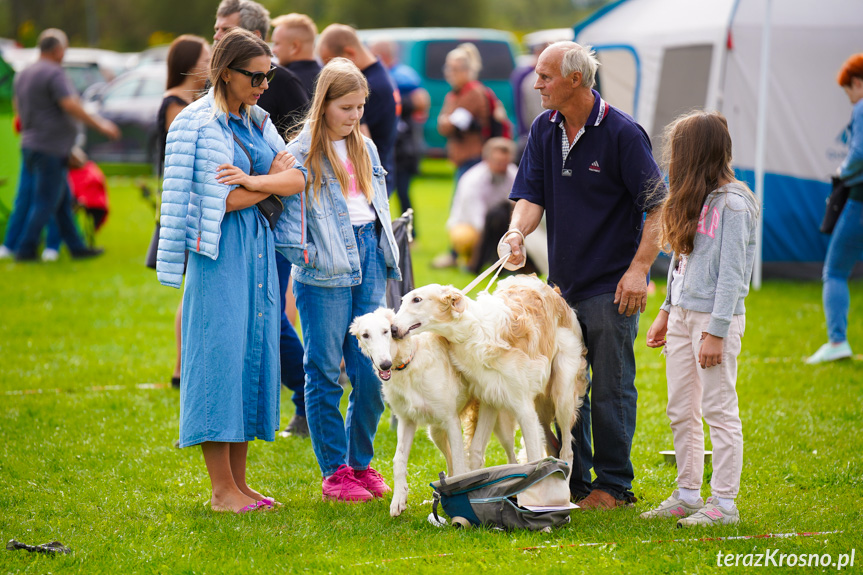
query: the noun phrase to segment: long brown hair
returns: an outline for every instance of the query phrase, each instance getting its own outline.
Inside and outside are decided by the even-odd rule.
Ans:
[[[350,181],[348,173],[338,156],[326,130],[324,114],[329,103],[349,94],[358,92],[368,99],[369,90],[366,78],[353,62],[344,58],[333,58],[321,71],[317,80],[314,98],[306,118],[311,134],[311,142],[306,162],[306,166],[310,172],[306,188],[308,194],[320,202],[319,194],[323,185],[323,158],[328,160],[340,185],[343,195],[347,197]],[[373,196],[371,159],[367,150],[358,122],[350,133],[345,139],[348,158],[354,169],[357,187],[362,190],[367,200],[371,203]]]
[[[215,46],[211,56],[209,72],[209,79],[214,91],[215,107],[223,113],[228,113],[227,96],[227,85],[222,76],[229,67],[243,68],[248,62],[254,58],[265,55],[272,58],[272,53],[267,43],[253,33],[241,28],[232,28]]]
[[[176,38],[171,44],[167,56],[167,78],[166,89],[170,89],[183,83],[185,77],[191,73],[201,55],[202,50],[209,45],[203,37],[189,34],[185,34]]]
[[[680,254],[690,254],[693,249],[695,235],[701,213],[707,197],[711,192],[731,182],[737,182],[732,167],[732,143],[725,117],[717,112],[695,111],[678,117],[666,128],[664,161],[668,176],[668,194],[661,208],[660,219],[660,246]]]

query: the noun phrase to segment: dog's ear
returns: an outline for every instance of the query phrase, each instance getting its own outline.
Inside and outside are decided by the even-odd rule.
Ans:
[[[390,308],[383,307],[379,309],[380,313],[392,324],[395,319],[396,313]]]
[[[465,296],[460,292],[456,291],[453,295],[452,302],[452,307],[454,311],[458,313],[464,313],[466,306]]]
[[[441,301],[445,308],[459,314],[465,311],[466,304],[464,295],[458,290],[450,286],[447,287],[442,295]]]
[[[360,318],[356,318],[351,324],[349,328],[349,333],[355,337],[359,339],[359,335],[358,333],[359,329],[358,324],[358,319]]]

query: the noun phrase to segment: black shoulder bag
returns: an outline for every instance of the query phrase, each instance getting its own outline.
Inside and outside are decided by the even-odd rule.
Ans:
[[[256,204],[259,210],[268,222],[271,230],[274,230],[279,219],[284,209],[284,206],[279,196],[273,194]],[[248,157],[250,164],[250,175],[254,176],[258,175],[254,168],[254,163],[248,150],[236,135],[232,133],[233,137],[236,142]]]
[[[832,179],[832,191],[826,202],[826,209],[824,217],[820,227],[820,232],[826,234],[831,234],[840,216],[849,195],[849,189],[842,181],[839,177],[835,176]]]

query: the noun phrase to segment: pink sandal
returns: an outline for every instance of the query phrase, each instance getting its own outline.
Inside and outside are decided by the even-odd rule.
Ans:
[[[263,500],[257,501],[247,505],[242,508],[235,513],[237,514],[244,514],[252,511],[256,511],[262,508],[267,508],[269,507]]]

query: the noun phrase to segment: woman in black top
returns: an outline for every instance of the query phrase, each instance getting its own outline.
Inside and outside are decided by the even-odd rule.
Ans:
[[[172,43],[167,56],[167,65],[168,71],[166,91],[157,116],[157,173],[160,179],[163,175],[164,157],[167,133],[171,124],[180,111],[202,94],[205,89],[210,56],[210,49],[206,39],[192,35],[181,35]]]
[[[167,134],[172,122],[181,111],[205,91],[210,58],[210,47],[203,37],[192,35],[182,35],[172,42],[167,57],[167,67],[168,71],[166,91],[157,116],[157,149],[155,170],[160,182],[163,176],[164,160]],[[180,367],[182,301],[175,315],[175,328],[177,348],[177,356],[171,385],[177,389],[180,385]],[[147,256],[147,266],[155,269],[160,227],[157,220],[155,232]],[[160,211],[157,205],[156,214]]]

